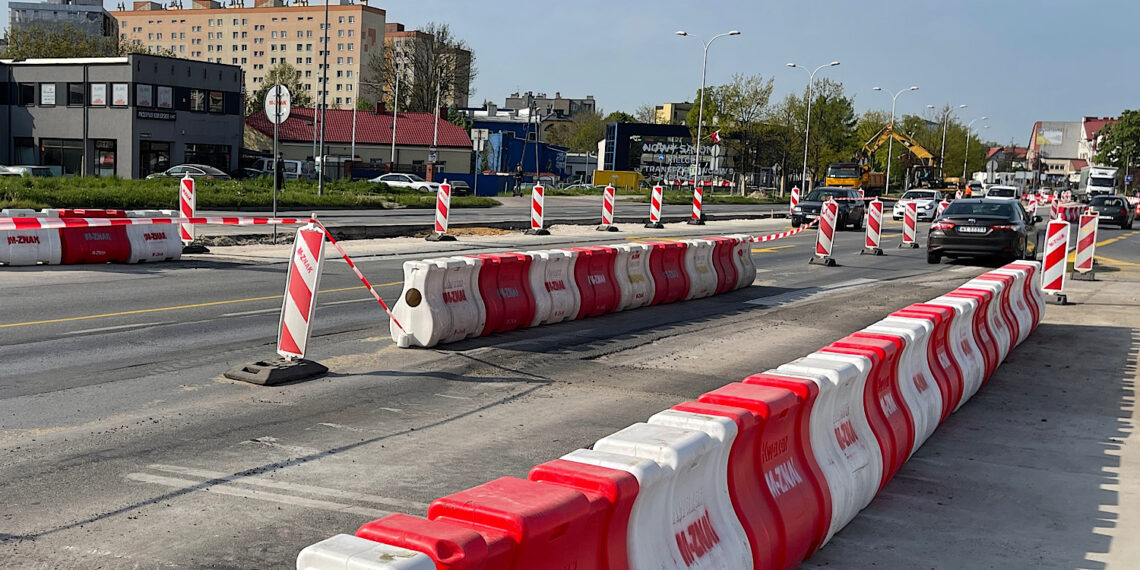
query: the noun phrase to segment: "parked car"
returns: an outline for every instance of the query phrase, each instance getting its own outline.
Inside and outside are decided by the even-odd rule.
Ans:
[[[428,192],[438,192],[439,183],[429,182],[416,174],[389,173],[367,180],[370,182],[383,183],[394,188],[405,188]]]
[[[5,167],[9,172],[20,176],[31,177],[51,177],[55,176],[54,172],[48,166],[22,165],[18,165],[16,166],[9,166]]]
[[[1090,213],[1095,212],[1099,217],[1099,223],[1107,223],[1118,225],[1123,229],[1131,229],[1135,220],[1136,208],[1130,206],[1126,198],[1118,195],[1097,195],[1092,198],[1088,206]]]
[[[995,256],[1007,259],[1035,259],[1037,252],[1037,231],[1036,224],[1042,221],[1042,217],[1027,213],[1019,202],[1007,199],[976,198],[954,200],[931,225],[927,243],[927,262],[933,264],[940,263],[943,256],[953,259],[964,257]]]
[[[11,170],[4,166],[0,166],[0,176],[10,176],[14,177],[16,176],[20,176],[20,174]]]
[[[231,176],[221,170],[211,166],[199,164],[182,164],[171,167],[165,171],[148,175],[146,179],[167,178],[175,178],[180,179],[188,175],[192,178],[198,179],[221,180],[230,180]]]
[[[1014,186],[1002,185],[991,185],[986,191],[985,198],[1020,200],[1022,197],[1021,189]]]
[[[940,191],[932,190],[909,190],[902,195],[892,210],[892,216],[894,220],[900,220],[904,217],[906,204],[912,202],[916,203],[917,209],[917,220],[933,220],[938,203],[944,198]]]
[[[315,180],[317,177],[313,161],[302,161],[298,160],[282,159],[281,162],[282,173],[285,180]],[[251,168],[260,173],[261,176],[273,177],[273,159],[269,158],[259,158],[253,164]]]
[[[802,224],[806,224],[819,217],[822,203],[829,198],[834,198],[838,203],[838,212],[836,224],[836,229],[840,230],[849,227],[856,229],[862,229],[865,210],[863,202],[859,195],[857,190],[849,188],[829,187],[817,187],[807,194],[792,211],[791,222],[792,227],[798,227]]]
[[[449,181],[451,188],[451,192],[453,196],[470,196],[472,192],[470,186],[465,181],[459,180],[454,181]]]

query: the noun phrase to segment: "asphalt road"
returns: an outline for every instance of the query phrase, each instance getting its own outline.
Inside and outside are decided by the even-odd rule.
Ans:
[[[938,295],[986,269],[960,262],[927,265],[923,250],[897,249],[899,224],[888,222],[883,257],[859,256],[862,233],[839,233],[836,243],[837,268],[806,265],[814,238],[810,232],[753,248],[759,273],[754,286],[719,297],[481,338],[427,350],[399,350],[390,341],[386,319],[342,261],[327,262],[310,356],[333,371],[320,380],[269,388],[228,381],[220,374],[234,365],[272,357],[287,248],[217,250],[213,253],[163,265],[5,268],[0,273],[0,362],[0,541],[0,557],[20,567],[289,567],[302,547],[393,511],[422,515],[431,499],[501,476],[524,476],[528,469],[715,387],[782,364],[881,318],[888,311]],[[511,234],[437,245],[411,239],[349,244],[362,270],[390,302],[399,294],[402,260],[463,251],[541,248],[636,239],[649,230],[626,226],[620,235],[589,232],[540,238]],[[654,237],[785,230],[782,219],[672,227]],[[1132,242],[1126,238],[1103,245],[1103,255],[1140,266]]]

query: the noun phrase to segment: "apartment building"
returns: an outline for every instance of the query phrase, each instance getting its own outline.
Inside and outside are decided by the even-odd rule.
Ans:
[[[120,38],[129,41],[137,41],[153,51],[169,50],[179,57],[202,61],[240,66],[244,73],[244,90],[251,93],[260,87],[270,69],[281,62],[289,63],[300,72],[300,83],[316,98],[320,97],[319,85],[324,55],[324,5],[309,5],[303,0],[287,6],[282,0],[256,0],[251,8],[238,1],[223,4],[213,0],[194,0],[188,9],[177,3],[166,5],[144,0],[134,2],[131,10],[112,12],[118,22]],[[365,4],[329,5],[327,102],[332,107],[350,107],[356,96],[357,81],[374,81],[366,71],[369,54],[384,47],[385,11]]]
[[[435,39],[431,34],[417,30],[406,30],[402,23],[388,22],[385,31],[385,40],[390,45],[393,68],[399,74],[403,82],[414,83],[417,69],[427,69],[426,61],[430,58]],[[467,107],[469,101],[471,77],[471,51],[459,49],[451,49],[441,57],[455,68],[455,78],[448,90],[440,94],[441,106]]]
[[[694,106],[691,102],[687,102],[675,103],[671,102],[655,106],[654,111],[654,120],[655,124],[682,125],[686,123],[688,114]]]
[[[117,28],[116,20],[103,8],[102,0],[47,0],[38,3],[30,2],[9,2],[10,24],[13,28],[25,28],[36,24],[50,27],[61,24],[72,24],[90,35],[115,37]]]

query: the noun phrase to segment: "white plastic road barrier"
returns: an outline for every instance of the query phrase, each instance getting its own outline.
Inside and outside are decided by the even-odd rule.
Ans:
[[[619,286],[620,295],[619,312],[648,305],[652,301],[655,291],[655,285],[649,265],[649,260],[652,250],[651,246],[644,244],[622,244],[613,246],[617,251],[615,266],[615,279]]]
[[[820,358],[813,354],[796,360],[766,373],[808,379],[819,385],[819,394],[815,407],[821,411],[818,415],[813,409],[810,429],[813,452],[817,457],[831,493],[833,508],[830,528],[825,539],[824,544],[871,502],[879,488],[884,468],[881,450],[868,422],[862,399],[868,378],[853,363]]]
[[[733,259],[738,279],[734,290],[744,288],[752,285],[756,278],[757,270],[752,258],[752,236],[744,234],[733,234],[725,237],[734,238],[737,242],[733,250]]]
[[[865,332],[888,335],[905,339],[895,379],[914,424],[915,440],[908,456],[913,454],[930,436],[940,424],[943,404],[941,392],[927,361],[929,353],[929,343],[934,330],[933,324],[927,320],[903,317],[888,317],[864,329]]]
[[[126,227],[126,232],[130,246],[130,255],[128,259],[128,263],[174,260],[180,259],[183,247],[183,243],[180,237],[181,230],[175,226],[153,225],[131,225]],[[144,218],[173,217],[177,214],[173,211],[141,210],[141,211],[127,211],[127,218]]]
[[[871,252],[880,251],[881,233],[883,209],[883,203],[876,198],[869,202],[867,210],[867,221],[865,237],[865,249]]]
[[[196,217],[196,192],[194,179],[187,174],[179,183],[180,207],[181,216],[184,218]],[[179,225],[180,231],[180,239],[184,244],[188,244],[195,239],[195,224],[183,223]]]
[[[1044,256],[1044,267],[1041,278],[1041,288],[1046,294],[1055,295],[1062,295],[1066,279],[1067,247],[1069,240],[1069,223],[1059,220],[1054,220],[1049,222],[1046,235],[1046,244]]]
[[[450,322],[439,342],[447,343],[481,335],[486,322],[486,311],[479,287],[479,275],[482,259],[464,256],[457,256],[435,261],[438,267],[442,267],[444,271],[441,296],[447,311]]]
[[[1029,274],[1026,269],[1003,267],[989,273],[1011,277],[1015,280],[1008,292],[1010,307],[1017,321],[1018,331],[1018,337],[1014,342],[1015,346],[1021,344],[1036,325],[1031,304],[1035,302],[1028,299],[1025,284]]]
[[[955,193],[955,199],[961,199],[963,196],[963,191],[961,190],[957,190]]]
[[[663,187],[660,185],[655,185],[652,189],[650,203],[650,207],[649,222],[644,226],[648,228],[655,228],[659,229],[663,227],[661,221],[663,198]]]
[[[963,395],[955,410],[960,408],[978,391],[985,379],[985,371],[986,367],[984,357],[975,339],[973,319],[979,303],[974,299],[941,296],[927,302],[929,304],[952,308],[955,312],[950,331],[951,350],[963,373]]]
[[[913,201],[904,204],[903,234],[901,247],[909,247],[914,248],[918,247],[916,238],[917,226],[917,203]]]
[[[1040,275],[1042,267],[1042,263],[1035,261],[1022,260],[1007,264],[1006,268],[1016,268],[1028,271],[1025,287],[1027,299],[1036,305],[1034,328],[1038,325],[1044,314],[1046,302],[1044,294],[1041,288],[1041,282]]]
[[[436,570],[435,562],[426,554],[345,534],[339,534],[304,548],[298,555],[296,566],[297,570]]]
[[[308,341],[311,335],[312,327],[323,264],[324,232],[314,224],[311,223],[299,229],[295,238],[283,301],[279,327],[277,353],[288,359],[304,359]]]
[[[451,342],[481,334],[486,321],[486,310],[479,290],[478,279],[482,262],[479,258],[454,257],[443,259],[433,259],[418,261],[407,261],[403,264],[404,274],[404,289],[391,314],[404,325],[404,331],[393,321],[389,322],[391,338],[400,347],[416,346],[430,347],[442,342]]]
[[[600,229],[609,229],[613,224],[614,214],[615,188],[611,185],[607,185],[604,189],[603,193],[602,216],[602,223]]]
[[[684,255],[685,270],[688,276],[689,286],[689,291],[685,299],[687,300],[711,296],[715,293],[717,286],[717,274],[712,260],[715,244],[707,240],[699,239],[682,241],[687,245]]]
[[[1092,272],[1094,260],[1099,216],[1095,214],[1081,214],[1079,219],[1074,269],[1078,274],[1086,274]]]
[[[790,194],[789,216],[793,213],[798,204],[800,200],[800,189],[797,187],[793,187]]]
[[[816,258],[830,261],[833,247],[833,240],[836,227],[838,208],[838,203],[831,199],[821,204],[821,210],[815,252]]]
[[[726,442],[716,441],[703,431],[642,423],[635,424],[597,441],[594,446],[595,451],[654,461],[662,468],[659,483],[640,488],[629,522],[629,552],[631,568],[723,569],[728,568],[752,568],[751,552],[743,527],[737,518],[728,493],[726,453],[736,435],[736,425],[729,420],[731,435]]]
[[[544,229],[544,190],[543,186],[539,184],[535,184],[532,189],[532,203],[531,226],[531,230],[536,232]]]
[[[540,251],[525,252],[532,258],[529,275],[532,294],[535,299],[535,316],[530,325],[551,324],[575,318],[579,311],[581,299],[574,276],[574,266],[579,252],[567,250],[544,250]]]
[[[59,229],[31,229],[27,230],[0,230],[0,265],[13,265],[60,264],[62,256],[62,245]],[[22,209],[2,209],[0,213],[0,217],[43,217],[59,217],[57,212],[38,212]]]
[[[448,230],[451,195],[451,185],[445,180],[439,187],[437,194],[437,198],[435,222],[435,231],[440,235],[445,234]]]
[[[1003,297],[1005,289],[1003,282],[977,279],[972,279],[961,286],[961,288],[986,290],[992,292],[993,298],[990,302],[986,316],[990,331],[994,338],[999,354],[998,364],[1002,363],[1011,351],[1016,341],[1010,327],[1002,313]]]

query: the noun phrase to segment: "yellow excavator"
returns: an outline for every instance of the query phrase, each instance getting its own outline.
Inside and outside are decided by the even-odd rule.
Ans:
[[[918,159],[918,163],[907,165],[906,188],[945,188],[942,169],[935,164],[935,156],[905,132],[897,132],[894,127],[894,123],[889,123],[877,133],[857,152],[853,162],[843,163],[832,163],[828,168],[826,184],[830,186],[846,186],[873,191],[882,189],[885,185],[885,174],[870,171],[871,157],[876,150],[892,138],[904,146]]]

